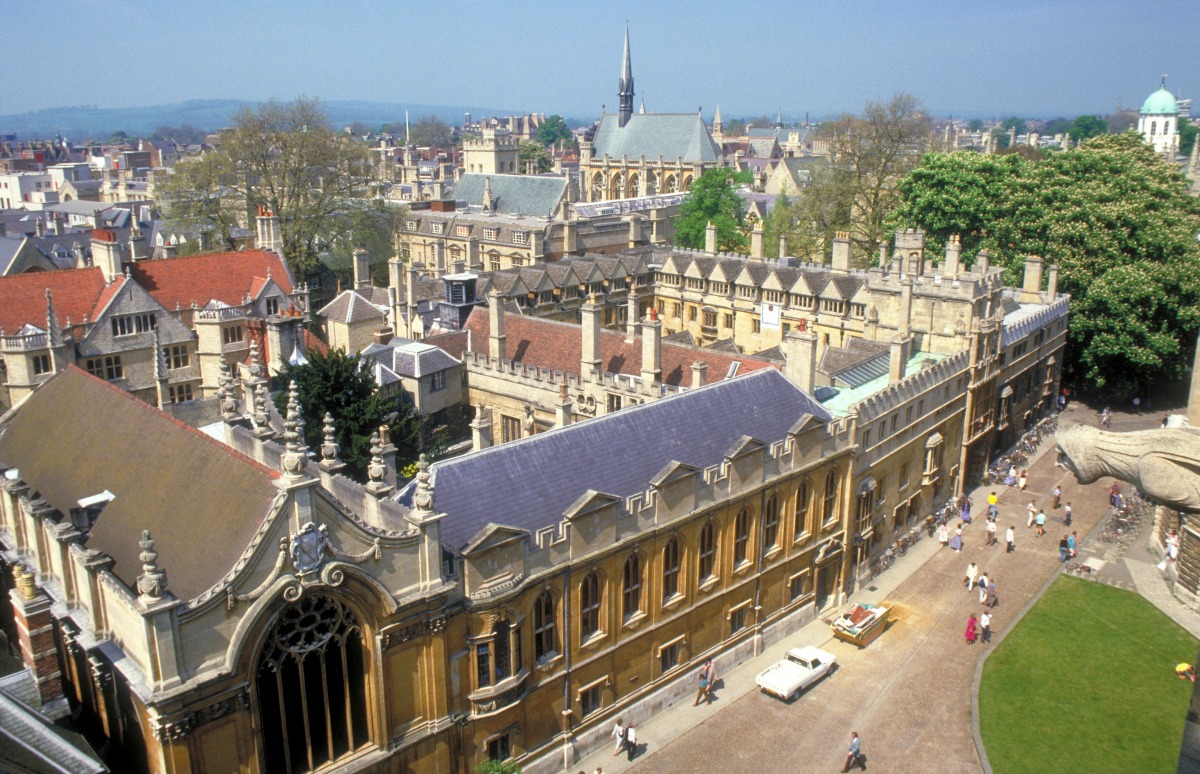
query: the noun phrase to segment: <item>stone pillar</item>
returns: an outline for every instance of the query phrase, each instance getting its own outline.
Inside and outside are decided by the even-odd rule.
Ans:
[[[369,260],[369,254],[365,249],[359,248],[353,251],[353,285],[356,290],[368,288],[371,286],[371,282]]]
[[[573,419],[573,404],[571,399],[568,394],[566,380],[560,382],[559,387],[558,401],[556,405],[556,419],[557,427],[561,428],[570,425]]]
[[[54,620],[51,614],[51,599],[37,587],[32,573],[20,565],[14,565],[13,570],[17,586],[10,594],[14,611],[14,622],[18,635],[18,645],[24,664],[31,672],[38,689],[39,697],[43,705],[65,701],[62,676],[53,630]]]
[[[705,252],[709,254],[715,254],[717,251],[717,228],[710,220],[706,226],[705,235]]]
[[[661,368],[661,332],[662,324],[657,315],[657,308],[651,307],[649,317],[642,325],[642,355],[641,370],[642,388],[648,392],[653,391],[653,385],[661,382],[662,375]]]
[[[911,275],[906,275],[900,280],[901,288],[900,306],[897,324],[900,336],[903,337],[908,337],[911,329],[911,319],[912,301],[913,281]]]
[[[472,435],[472,451],[479,451],[492,447],[492,433],[490,415],[490,410],[481,404],[477,408],[475,417],[470,424]]]
[[[778,257],[782,259],[787,256],[788,247],[786,234],[782,234],[779,236],[778,249]]]
[[[494,363],[506,358],[506,339],[504,323],[504,314],[502,306],[503,298],[498,290],[494,289],[488,294],[489,330],[488,351],[489,357]]]
[[[690,388],[704,387],[707,382],[707,364],[703,361],[694,361],[691,366],[691,371],[692,375]]]
[[[1040,296],[1043,268],[1043,258],[1039,256],[1027,256],[1025,260],[1023,283],[1021,298],[1022,301],[1031,296],[1036,297]]]
[[[638,332],[638,327],[640,315],[639,300],[633,285],[634,279],[630,278],[627,302],[626,325],[626,340],[631,342],[636,339]]]
[[[1051,303],[1055,301],[1057,296],[1057,290],[1059,267],[1057,264],[1052,264],[1048,270],[1048,283],[1046,295],[1046,302]]]
[[[591,294],[581,308],[582,338],[582,348],[580,368],[581,380],[587,381],[599,378],[601,359],[600,336],[600,307],[595,294]]]
[[[952,235],[949,239],[945,248],[945,259],[943,267],[943,275],[950,279],[956,278],[961,268],[961,238],[957,235]]]

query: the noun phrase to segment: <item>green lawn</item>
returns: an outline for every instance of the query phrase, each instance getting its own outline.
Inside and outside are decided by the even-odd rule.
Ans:
[[[1174,666],[1181,662],[1195,663],[1198,641],[1137,594],[1071,577],[1061,576],[986,661],[979,698],[982,737],[995,774],[1135,772],[1175,772],[1192,685],[1175,677]]]

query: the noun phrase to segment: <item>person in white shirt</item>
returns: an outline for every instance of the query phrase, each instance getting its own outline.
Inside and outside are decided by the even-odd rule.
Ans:
[[[990,643],[990,629],[991,617],[988,611],[985,609],[979,617],[978,621],[981,632],[981,641],[985,644]]]

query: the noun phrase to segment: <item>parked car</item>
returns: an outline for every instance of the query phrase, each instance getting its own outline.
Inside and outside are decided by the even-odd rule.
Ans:
[[[825,676],[834,666],[837,657],[812,645],[799,648],[794,648],[788,651],[785,658],[756,676],[756,685],[765,692],[784,700],[798,698],[801,692]]]

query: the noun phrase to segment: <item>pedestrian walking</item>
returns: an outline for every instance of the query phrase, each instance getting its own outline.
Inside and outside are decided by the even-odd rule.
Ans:
[[[1121,490],[1119,483],[1115,480],[1110,487],[1109,499],[1110,505],[1114,507],[1117,505]]]
[[[996,492],[992,491],[987,498],[988,506],[988,517],[995,517],[998,513],[998,496]]]
[[[986,536],[985,545],[994,545],[997,541],[996,535],[997,531],[997,525],[994,517],[987,522],[986,529]]]
[[[1109,428],[1111,425],[1111,419],[1112,413],[1109,407],[1107,405],[1101,413],[1100,423],[1102,427]]]
[[[977,635],[977,620],[974,614],[972,612],[969,616],[964,636],[967,644],[972,645],[975,643]]]
[[[1071,526],[1073,509],[1072,503],[1069,500],[1064,507],[1064,526]]]
[[[1057,402],[1058,412],[1061,413],[1065,408],[1066,403],[1066,399],[1065,395],[1060,393],[1057,398]]]
[[[1059,543],[1059,547],[1060,563],[1065,562],[1068,556],[1069,550],[1069,535],[1064,534]]]
[[[972,561],[968,565],[964,577],[964,584],[968,591],[972,589],[976,581],[978,574],[978,569],[976,563]]]
[[[1037,510],[1035,500],[1031,499],[1026,507],[1027,509],[1027,528],[1029,528],[1033,525]]]
[[[946,547],[949,540],[948,531],[945,524],[940,524],[938,527],[938,535],[939,541],[942,547]]]
[[[986,572],[982,572],[978,580],[979,596],[979,600],[980,604],[984,604],[986,602],[988,585],[990,581]]]
[[[1010,553],[1015,550],[1014,531],[1011,525],[1006,529],[1006,540],[1007,544],[1006,549],[1006,553]]]
[[[1062,492],[1061,485],[1056,484],[1056,485],[1052,491],[1053,501],[1052,506],[1052,510],[1056,510],[1060,507]]]
[[[1164,415],[1161,421],[1160,428],[1164,429],[1168,427],[1168,416]]]
[[[696,706],[703,700],[707,703],[711,704],[711,700],[709,680],[709,668],[712,662],[711,659],[706,659],[704,663],[701,667],[698,674],[698,691],[693,706]]]
[[[717,676],[715,663],[711,658],[706,660],[706,672],[707,686],[706,699],[707,703],[711,704],[713,699],[713,694],[715,687]]]
[[[994,578],[989,578],[986,601],[986,607],[993,608],[998,604],[998,599],[996,591],[997,587]]]
[[[625,738],[626,740],[627,760],[633,761],[637,752],[637,740],[635,727],[632,722],[627,726]]]
[[[964,523],[969,524],[971,520],[972,502],[969,497],[964,496],[962,499],[961,507],[960,511],[961,519]]]
[[[949,542],[950,547],[955,551],[961,551],[963,546],[962,531],[961,526],[955,528],[954,534],[951,538]]]
[[[1017,470],[1014,464],[1010,467],[1005,480],[1006,486],[1011,487],[1016,485],[1017,481]]]
[[[990,631],[991,616],[986,609],[979,615],[980,638],[983,643],[986,644],[990,643],[991,632]]]
[[[610,738],[615,739],[615,746],[613,754],[615,757],[623,750],[625,742],[625,728],[621,718],[617,718],[615,725],[610,734]]]
[[[1046,515],[1042,509],[1038,509],[1035,519],[1037,536],[1040,537],[1045,534],[1045,526],[1047,518]]]
[[[1024,491],[1027,485],[1028,470],[1022,470],[1018,482],[1018,486],[1019,490]]]
[[[1069,558],[1073,558],[1076,556],[1077,532],[1073,531],[1068,539]]]
[[[861,741],[856,731],[851,733],[851,739],[845,763],[842,772],[845,773],[855,766],[860,764],[861,750]]]

